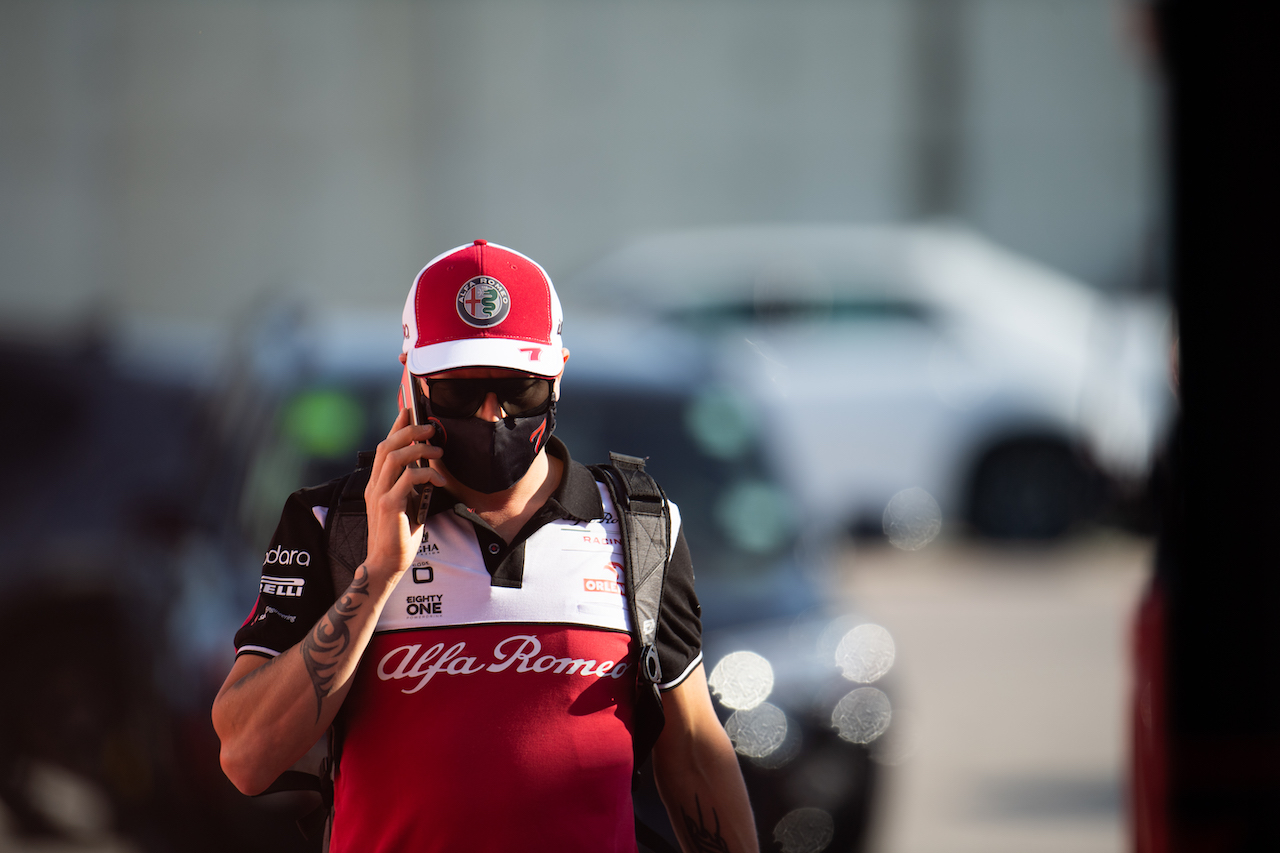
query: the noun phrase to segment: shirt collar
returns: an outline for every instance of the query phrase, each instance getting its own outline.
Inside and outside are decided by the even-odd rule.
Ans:
[[[557,457],[563,464],[563,471],[560,483],[548,502],[555,501],[563,509],[565,516],[578,521],[586,522],[603,517],[604,509],[596,481],[590,470],[584,465],[573,460],[566,445],[558,437],[552,436],[547,442],[547,452]]]

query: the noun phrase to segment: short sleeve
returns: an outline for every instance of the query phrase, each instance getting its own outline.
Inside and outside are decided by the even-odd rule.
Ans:
[[[302,641],[333,603],[335,595],[328,563],[324,519],[339,480],[325,485],[296,492],[287,500],[278,525],[264,556],[257,599],[251,612],[234,637],[237,656],[247,653],[273,657]]]
[[[657,646],[663,681],[659,686],[663,691],[677,687],[701,661],[701,609],[695,590],[692,560],[676,506],[671,503],[673,532],[675,541],[666,573],[658,627]]]

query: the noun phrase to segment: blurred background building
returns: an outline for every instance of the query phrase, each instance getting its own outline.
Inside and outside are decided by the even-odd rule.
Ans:
[[[1102,289],[1132,288],[1145,280],[1158,224],[1154,80],[1125,3],[1114,0],[851,0],[847,2],[491,2],[12,2],[0,7],[0,257],[4,258],[0,308],[7,329],[150,317],[221,323],[241,323],[264,293],[295,292],[310,306],[399,306],[410,277],[437,250],[483,235],[536,256],[560,281],[637,234],[705,225],[949,217]]]

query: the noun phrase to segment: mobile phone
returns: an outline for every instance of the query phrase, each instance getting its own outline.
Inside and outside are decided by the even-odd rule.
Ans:
[[[416,523],[420,525],[425,523],[433,488],[430,482],[416,485],[414,492],[409,498],[406,511],[410,518],[416,518]],[[402,374],[399,396],[400,406],[409,410],[412,425],[420,425],[421,417],[417,404],[412,376],[406,364]],[[435,431],[429,444],[443,445],[443,434],[442,425],[434,418],[428,418],[427,422],[435,424]],[[422,467],[421,460],[416,460],[410,464],[414,467]]]

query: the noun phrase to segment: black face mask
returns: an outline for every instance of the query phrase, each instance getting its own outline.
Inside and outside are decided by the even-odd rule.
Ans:
[[[473,416],[458,418],[436,417],[444,427],[444,452],[441,462],[458,481],[477,492],[490,494],[508,489],[523,477],[554,431],[555,421],[555,402],[551,401],[547,412],[529,417],[508,417],[495,423]],[[425,407],[430,417],[430,402],[424,398]]]

